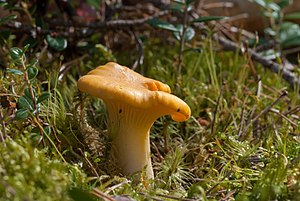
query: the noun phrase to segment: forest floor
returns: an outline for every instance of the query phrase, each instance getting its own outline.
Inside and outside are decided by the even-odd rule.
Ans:
[[[175,28],[157,21],[151,21],[151,25],[163,30],[149,28],[147,32],[118,31],[101,34],[95,33],[91,37],[75,42],[71,40],[65,48],[64,38],[56,38],[52,35],[47,35],[45,39],[35,42],[29,36],[20,42],[20,34],[10,34],[5,38],[1,31],[1,56],[7,65],[0,72],[0,94],[1,98],[0,115],[0,200],[71,200],[75,201],[90,200],[120,200],[125,197],[137,200],[181,200],[185,201],[208,200],[300,200],[300,194],[300,111],[299,84],[291,85],[291,80],[286,78],[286,71],[271,72],[284,62],[278,57],[270,65],[252,58],[248,51],[242,51],[238,48],[227,50],[215,36],[215,25],[195,33],[187,27],[185,38],[169,32]],[[191,109],[191,116],[187,121],[179,123],[166,116],[157,119],[150,130],[151,148],[151,157],[155,176],[153,180],[146,179],[136,182],[133,178],[122,176],[108,159],[110,142],[107,138],[107,117],[105,105],[101,100],[79,92],[77,88],[77,80],[91,70],[110,61],[132,68],[147,77],[153,78],[169,85],[173,93],[187,103]],[[116,39],[112,46],[104,45],[98,42],[105,39],[109,41]]]

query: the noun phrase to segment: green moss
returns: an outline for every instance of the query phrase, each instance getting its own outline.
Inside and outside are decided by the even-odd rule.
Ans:
[[[6,201],[31,200],[48,201],[46,200],[52,201],[57,200],[66,201],[70,200],[68,193],[69,190],[75,187],[80,188],[86,188],[86,180],[85,176],[78,167],[66,164],[56,159],[50,159],[46,156],[45,151],[31,148],[26,142],[22,141],[17,142],[10,140],[5,141],[6,146],[2,143],[0,147],[0,151],[1,155],[0,160],[0,200]]]

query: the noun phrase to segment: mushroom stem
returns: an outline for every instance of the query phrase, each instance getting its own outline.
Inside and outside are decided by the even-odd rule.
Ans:
[[[127,175],[131,175],[136,173],[140,174],[142,170],[145,170],[146,177],[153,180],[154,176],[151,162],[150,145],[149,132],[152,125],[156,118],[144,111],[136,108],[129,107],[123,104],[119,103],[116,104],[106,103],[107,108],[109,117],[109,125],[110,133],[109,135],[112,141],[112,154],[118,165],[121,169],[123,174]]]
[[[151,161],[150,149],[149,134],[149,129],[148,132],[132,129],[128,128],[119,129],[121,130],[113,141],[113,152],[118,162],[120,167],[121,167],[124,175],[130,175],[141,172],[141,170],[145,170],[146,176],[149,179],[153,179],[154,177]]]

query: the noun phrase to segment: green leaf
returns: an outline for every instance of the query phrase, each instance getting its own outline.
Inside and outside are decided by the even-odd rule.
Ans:
[[[25,88],[24,92],[24,96],[28,101],[32,101],[32,99],[29,88],[27,88],[29,87]],[[34,99],[35,97],[35,101],[37,98],[36,97],[36,93],[34,88],[32,88]]]
[[[44,131],[47,135],[50,135],[51,133],[51,127],[47,125],[48,126],[45,126],[43,127]]]
[[[198,183],[193,184],[189,187],[188,192],[188,198],[201,198],[204,194],[205,196],[205,191],[202,187],[200,182]]]
[[[300,35],[292,38],[290,38],[282,42],[282,47],[284,48],[289,47],[293,47],[300,46]]]
[[[18,60],[22,59],[22,58],[24,54],[24,53],[21,49],[17,47],[14,47],[10,49],[10,55],[13,60]]]
[[[277,5],[282,9],[290,5],[292,2],[291,0],[282,0],[278,2]]]
[[[24,109],[19,109],[16,111],[15,118],[18,120],[24,119],[28,118],[29,114],[27,110],[28,109],[22,108]]]
[[[2,45],[2,46],[7,44],[7,42],[6,42],[9,38],[11,34],[11,30],[0,30],[0,45]]]
[[[185,0],[187,6],[188,5],[189,5],[196,1],[197,0]]]
[[[30,67],[27,69],[28,75],[29,80],[30,80],[34,79],[37,75],[38,73],[38,69],[35,67]]]
[[[30,133],[35,134],[36,134],[40,135],[40,131],[39,127],[35,127],[31,129]]]
[[[86,3],[93,7],[99,10],[101,7],[101,0],[89,0],[85,1],[88,2]]]
[[[41,135],[38,127],[36,127],[32,129],[29,135],[29,137],[31,141],[32,144],[35,145],[40,143],[42,139],[42,136]]]
[[[276,31],[273,29],[269,27],[268,27],[264,29],[264,33],[270,36],[276,36]]]
[[[280,16],[280,12],[278,11],[273,11],[271,12],[264,12],[264,16],[265,16],[272,19],[277,20],[279,20],[281,15]]]
[[[182,0],[173,0],[174,3],[177,3],[183,5],[186,3]]]
[[[275,50],[271,49],[269,50],[267,50],[260,53],[260,55],[264,58],[268,60],[273,60],[279,57],[280,57],[280,52],[276,52]]]
[[[294,13],[289,13],[284,16],[284,19],[287,20],[293,20],[300,19],[300,12],[292,12]]]
[[[184,10],[184,4],[176,2],[172,2],[169,7],[170,11],[171,10],[177,11],[182,13]]]
[[[263,0],[254,0],[254,2],[264,8],[267,8],[267,3]]]
[[[30,101],[23,96],[22,96],[18,99],[17,103],[19,108],[23,109],[27,109],[25,110],[30,109],[28,110],[33,111],[34,105],[33,107],[33,103],[34,102]]]
[[[279,12],[281,8],[280,9],[280,5],[279,7],[276,3],[268,3],[267,6],[268,8],[274,11]]]
[[[6,2],[0,2],[0,7],[4,7],[9,4]]]
[[[43,92],[38,98],[37,103],[41,103],[42,102],[45,100],[46,100],[50,97],[50,93],[48,92]]]
[[[27,88],[29,87],[25,88],[24,93],[24,97],[27,99],[31,100],[31,97],[29,88]]]
[[[54,37],[50,36],[52,35],[47,35],[46,37],[46,41],[47,41],[50,47],[58,51],[62,51],[62,50],[66,49],[67,45],[67,40],[64,38],[60,36]]]
[[[36,58],[32,60],[28,66],[29,67],[34,67],[38,62],[38,58],[37,60]]]
[[[23,72],[19,70],[15,69],[11,69],[7,68],[6,71],[8,73],[14,74],[17,75],[23,75]]]
[[[188,27],[185,32],[184,35],[184,41],[189,41],[195,36],[195,32],[193,28],[192,27]],[[181,30],[179,31],[173,32],[173,34],[177,40],[180,40],[180,35],[181,35],[183,30],[183,26],[182,25],[178,25],[176,26],[178,30]]]
[[[23,50],[23,54],[24,53],[29,49],[30,45],[31,44],[26,44],[23,49],[22,52]]]
[[[15,15],[8,15],[10,16],[1,17],[0,20],[0,24],[2,24],[6,22],[17,18],[17,16]]]
[[[201,48],[188,48],[184,50],[184,53],[188,52],[192,52],[199,53],[203,52],[203,49]]]
[[[163,21],[158,19],[150,19],[152,20],[148,20],[147,23],[152,26],[155,27],[171,31],[181,31],[172,24],[168,22]]]
[[[225,19],[228,17],[224,16],[202,16],[204,17],[200,17],[198,18],[193,20],[192,23],[207,22],[217,20]]]
[[[282,9],[281,8],[278,4],[271,2],[270,2],[263,0],[250,0],[250,1],[254,2],[253,1],[260,6],[266,10],[270,10],[278,12]]]
[[[280,36],[281,46],[284,48],[288,47],[295,46],[299,45],[300,32],[300,28],[299,25],[291,22],[285,22],[281,24]]]
[[[102,55],[106,60],[115,61],[116,61],[116,59],[111,50],[106,47],[103,45],[99,43],[100,44],[96,44],[95,46],[97,49]]]
[[[23,97],[31,104],[32,108],[35,108],[34,107],[34,106],[31,94],[29,88],[27,88],[24,90],[24,94]],[[36,102],[37,100],[37,96],[34,88],[32,88],[34,101]],[[34,112],[34,110],[32,109],[31,112]],[[37,104],[37,108],[39,108],[38,106]]]

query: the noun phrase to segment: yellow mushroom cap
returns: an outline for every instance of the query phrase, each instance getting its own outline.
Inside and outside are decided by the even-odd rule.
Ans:
[[[172,119],[176,121],[183,121],[189,119],[191,112],[189,106],[181,99],[171,94],[171,91],[169,86],[161,82],[143,76],[126,67],[113,62],[110,62],[106,64],[98,67],[79,79],[77,84],[80,91],[87,93],[95,97],[101,98],[105,101],[119,101],[136,108],[152,109],[159,109],[165,111],[166,114],[171,115]]]

